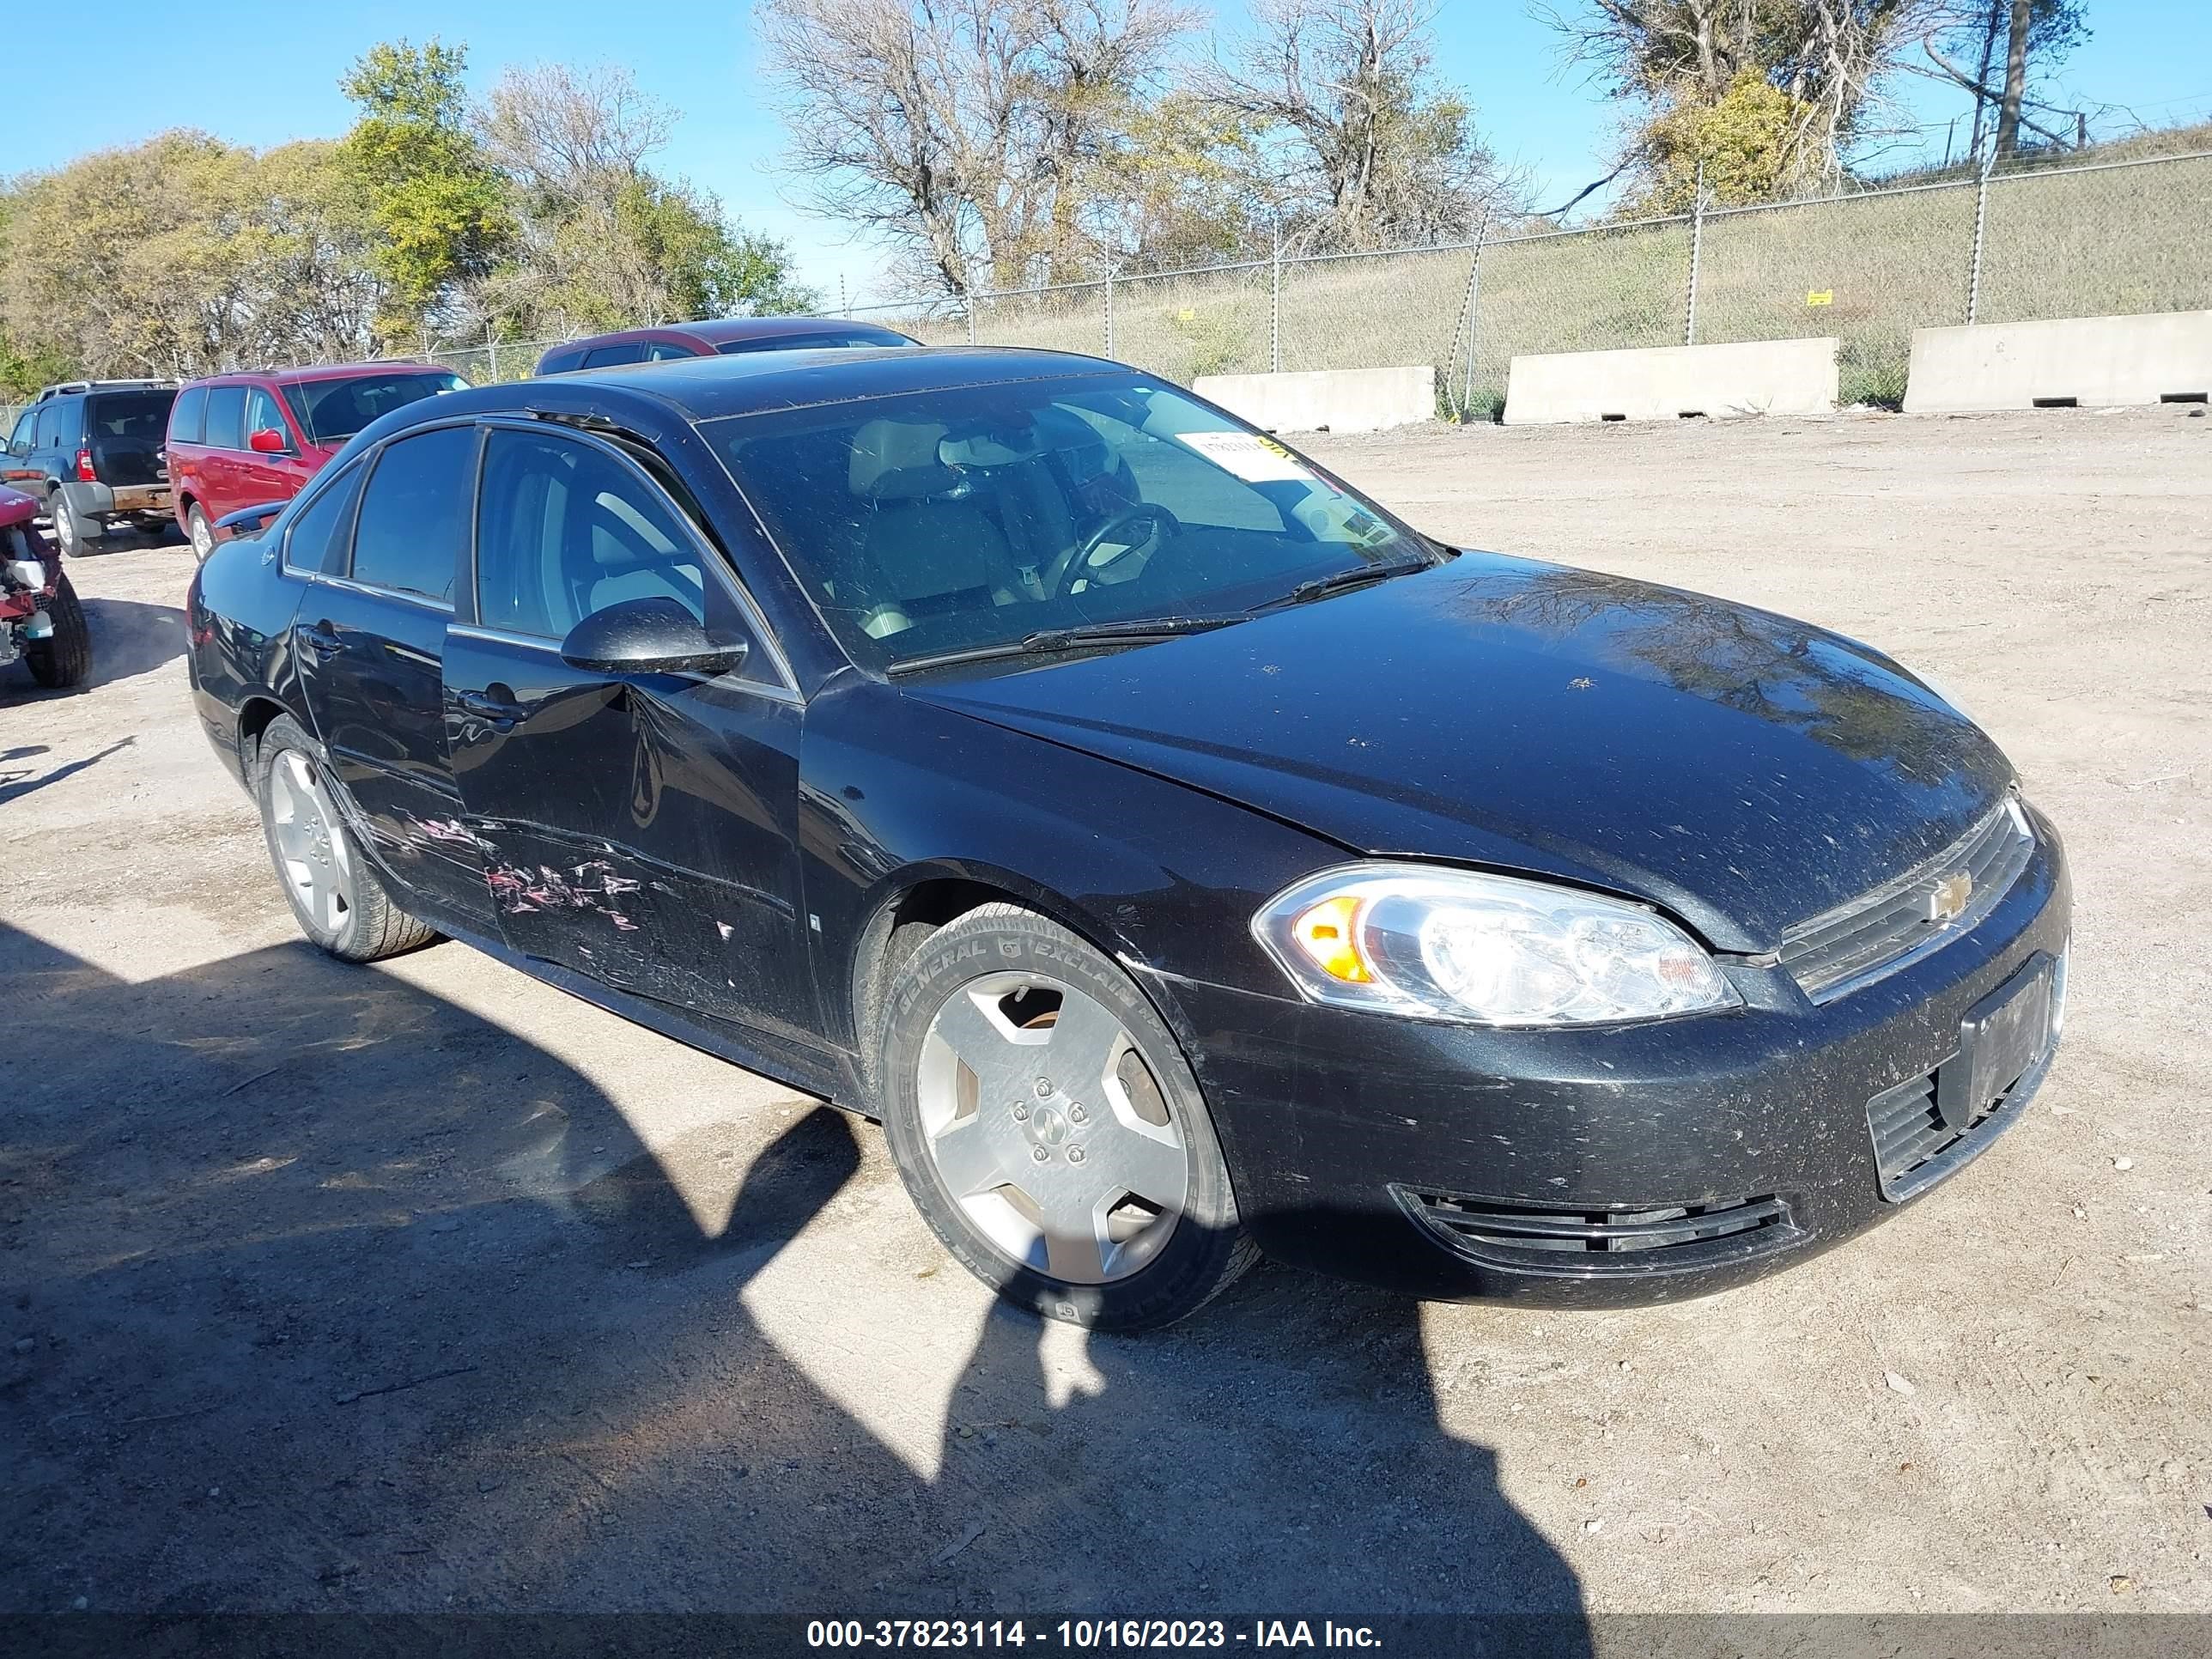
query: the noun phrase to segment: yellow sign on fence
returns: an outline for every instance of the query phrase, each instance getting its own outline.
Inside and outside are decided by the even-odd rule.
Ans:
[[[1832,305],[1834,298],[1833,290],[1820,290],[1807,292],[1805,302],[1808,307],[1824,307]]]

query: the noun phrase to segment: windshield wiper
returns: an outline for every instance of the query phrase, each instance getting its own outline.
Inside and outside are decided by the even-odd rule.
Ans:
[[[908,659],[890,665],[885,672],[896,676],[952,665],[1008,659],[1089,647],[1139,643],[1215,629],[1245,619],[1242,615],[1224,616],[1166,616],[1086,624],[1036,631],[1018,639]]]
[[[1257,607],[1263,611],[1300,605],[1404,574],[1432,568],[1433,562],[1427,559],[1413,559],[1354,567],[1297,584],[1289,593]]]

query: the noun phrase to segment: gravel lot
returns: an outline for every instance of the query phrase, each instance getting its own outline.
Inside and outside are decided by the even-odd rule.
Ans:
[[[297,940],[246,799],[220,771],[186,710],[179,612],[190,555],[150,545],[76,562],[95,631],[98,684],[58,696],[0,673],[0,971],[9,1026],[0,1130],[0,1609],[579,1609],[1200,1613],[1491,1608],[2212,1611],[2212,1172],[2204,1109],[2212,1075],[2212,421],[2172,410],[1414,434],[1315,441],[1316,453],[1446,538],[1627,572],[1759,603],[1869,638],[1936,676],[1994,732],[2070,839],[2080,902],[2067,1050],[2031,1117],[1960,1178],[1875,1234],[1773,1280],[1687,1306],[1579,1316],[1409,1304],[1267,1267],[1191,1325],[1149,1340],[1094,1339],[997,1311],[912,1214],[871,1127],[632,1027],[449,944],[366,971],[327,962]]]

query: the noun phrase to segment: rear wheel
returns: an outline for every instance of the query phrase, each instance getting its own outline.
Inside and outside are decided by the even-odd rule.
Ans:
[[[53,629],[49,638],[25,642],[23,659],[39,685],[51,689],[63,689],[80,684],[89,672],[91,653],[88,621],[67,574],[58,578],[55,593],[44,606]]]
[[[212,551],[215,544],[211,526],[198,503],[195,502],[190,505],[187,511],[187,537],[198,561],[204,562]]]
[[[57,545],[65,557],[79,556],[95,533],[70,509],[62,491],[58,489],[50,493],[47,501],[49,521]]]
[[[257,797],[261,807],[266,841],[279,881],[304,934],[319,947],[343,960],[366,963],[416,948],[436,935],[394,905],[339,813],[310,738],[289,716],[279,716],[264,732],[256,755]]]
[[[1226,1168],[1197,1083],[1170,1032],[1138,987],[1106,956],[1056,922],[1012,904],[990,903],[936,932],[898,970],[882,1033],[884,1127],[890,1152],[909,1194],[947,1249],[1006,1298],[1053,1317],[1102,1329],[1157,1328],[1188,1316],[1233,1281],[1256,1256],[1242,1232]]]

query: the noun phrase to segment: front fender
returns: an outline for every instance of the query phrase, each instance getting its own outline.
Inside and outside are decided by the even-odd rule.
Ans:
[[[1345,856],[1341,847],[1187,787],[912,698],[878,682],[853,680],[810,703],[802,744],[800,819],[804,889],[826,1028],[832,1040],[861,1051],[854,994],[857,965],[886,908],[923,881],[953,878],[1001,890],[1081,933],[1134,973],[1185,1045],[1195,1050],[1209,1039],[1188,1019],[1174,986],[1183,978],[1288,998],[1293,991],[1251,936],[1249,919],[1284,884]]]

